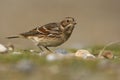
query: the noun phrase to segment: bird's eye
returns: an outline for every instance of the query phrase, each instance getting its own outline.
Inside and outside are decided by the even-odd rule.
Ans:
[[[67,22],[70,22],[68,19]]]

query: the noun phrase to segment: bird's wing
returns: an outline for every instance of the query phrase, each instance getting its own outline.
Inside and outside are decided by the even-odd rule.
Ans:
[[[38,30],[44,34],[45,33],[49,33],[47,34],[51,33],[49,34],[54,33],[59,33],[60,31],[60,24],[58,23],[50,23],[48,24],[47,24],[39,28]]]
[[[23,33],[19,34],[25,37],[34,36],[41,36],[45,35],[48,36],[57,35],[61,34],[60,28],[60,24],[58,23],[50,23],[45,25],[44,25],[40,27],[37,27],[33,29],[28,32]]]
[[[31,30],[30,31],[19,34],[25,37],[34,36],[39,34],[36,30],[36,28],[35,28]]]

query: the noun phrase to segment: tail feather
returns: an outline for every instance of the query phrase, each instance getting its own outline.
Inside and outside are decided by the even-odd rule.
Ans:
[[[19,38],[21,37],[19,36],[12,36],[8,37],[5,37],[8,39]]]

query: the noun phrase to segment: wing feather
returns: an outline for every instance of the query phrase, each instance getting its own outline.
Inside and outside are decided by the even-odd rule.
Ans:
[[[19,34],[25,37],[34,36],[41,36],[46,35],[46,36],[50,35],[48,36],[53,35],[57,35],[61,34],[60,25],[59,23],[50,23],[45,25],[44,25],[40,27],[37,27],[33,29],[28,32],[23,33]]]

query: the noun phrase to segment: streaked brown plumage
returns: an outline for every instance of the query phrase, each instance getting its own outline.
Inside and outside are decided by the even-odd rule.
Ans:
[[[6,37],[9,39],[16,38],[26,38],[31,40],[39,47],[42,52],[44,50],[40,47],[43,47],[47,49],[48,51],[52,51],[46,47],[55,47],[60,45],[66,41],[67,41],[73,31],[74,28],[76,23],[74,19],[75,18],[70,17],[66,17],[65,19],[57,23],[51,23],[38,27],[35,28],[27,32],[19,34],[20,35],[10,37]]]

